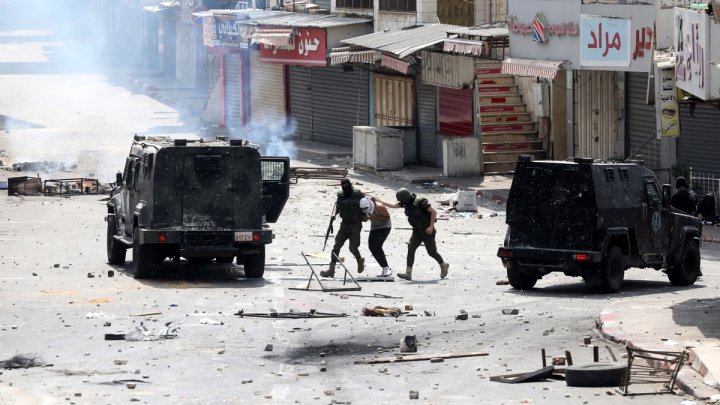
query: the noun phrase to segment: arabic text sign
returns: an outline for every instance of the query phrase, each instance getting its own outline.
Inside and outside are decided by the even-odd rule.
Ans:
[[[581,66],[587,67],[600,66],[629,66],[631,61],[631,20],[622,18],[609,18],[581,15],[580,25],[581,47]]]
[[[655,67],[655,78],[656,98],[655,102],[657,122],[657,139],[669,137],[675,137],[680,135],[680,127],[677,94],[677,89],[675,83],[675,71],[674,62],[670,61],[665,63],[658,63]]]
[[[327,61],[326,56],[327,46],[326,33],[325,29],[315,28],[297,28],[293,37],[294,45],[293,49],[283,49],[270,45],[260,45],[260,52],[261,61],[269,63],[275,63],[292,65],[313,66],[327,66]]]
[[[676,59],[675,69],[677,86],[704,100],[709,98],[709,90],[705,83],[707,76],[706,66],[708,62],[708,54],[706,50],[708,43],[708,16],[691,10],[675,9],[675,20],[674,24]]]

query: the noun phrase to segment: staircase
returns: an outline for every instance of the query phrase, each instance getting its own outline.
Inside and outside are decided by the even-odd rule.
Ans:
[[[482,133],[484,172],[488,174],[509,173],[514,171],[519,155],[533,155],[534,159],[544,159],[546,155],[542,143],[538,138],[537,123],[532,121],[525,104],[512,75],[501,74],[501,64],[485,64],[478,67],[477,72],[477,83],[479,95],[480,123]]]

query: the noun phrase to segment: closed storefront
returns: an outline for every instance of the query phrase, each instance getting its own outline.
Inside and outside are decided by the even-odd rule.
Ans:
[[[718,154],[720,139],[720,109],[698,101],[694,106],[694,110],[691,115],[692,104],[688,103],[680,105],[680,135],[677,146],[677,158],[678,162],[691,167],[696,172],[720,174],[720,161]]]
[[[650,169],[656,170],[661,168],[661,140],[657,140],[656,117],[656,111],[655,106],[646,104],[648,87],[648,73],[628,72],[626,78],[626,132],[628,140],[628,149],[626,155],[640,155]]]
[[[291,66],[289,70],[290,88],[290,113],[296,129],[295,135],[305,139],[337,145],[352,146],[352,127],[358,125],[368,125],[368,104],[369,74],[367,70],[355,69],[347,72],[341,67],[305,67]]]
[[[439,153],[437,145],[436,122],[437,90],[437,86],[425,84],[419,84],[417,90],[418,120],[419,162],[425,165],[436,166],[440,163],[438,157]]]
[[[618,120],[617,107],[618,101],[615,78],[615,73],[610,71],[581,71],[574,71],[574,103],[575,125],[574,132],[575,136],[574,155],[578,157],[584,157],[600,159],[608,159],[618,155]]]
[[[414,80],[409,77],[390,76],[378,74],[374,76],[374,126],[415,126],[415,107]]]
[[[225,126],[231,131],[239,131],[246,121],[247,114],[246,97],[245,98],[246,89],[243,85],[243,66],[247,66],[247,50],[242,52],[223,54],[224,108]]]
[[[473,136],[473,114],[472,89],[457,89],[445,87],[439,87],[438,116],[439,132],[444,135],[449,136]]]
[[[193,24],[180,23],[177,37],[178,43],[176,54],[177,59],[176,80],[180,83],[190,86],[196,86],[196,64],[197,40],[196,35],[200,34]]]
[[[277,130],[284,130],[286,120],[285,101],[285,94],[284,65],[264,63],[260,61],[260,53],[256,51],[250,51],[250,121],[251,125],[254,130],[264,130],[268,129]]]

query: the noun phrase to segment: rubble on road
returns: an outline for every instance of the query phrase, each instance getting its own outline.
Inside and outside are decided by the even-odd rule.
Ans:
[[[409,335],[404,337],[403,337],[400,342],[400,352],[417,352],[417,339],[416,335]]]
[[[37,355],[33,354],[26,353],[24,354],[18,354],[6,360],[0,361],[0,368],[7,369],[14,369],[36,367],[41,367],[52,366],[52,364],[48,364],[44,362],[44,360]]]
[[[381,317],[390,316],[394,317],[398,317],[403,313],[401,309],[397,307],[389,307],[379,306],[367,305],[362,308],[361,312],[363,316]]]
[[[314,309],[311,309],[307,312],[291,309],[290,312],[283,312],[271,311],[268,313],[246,313],[243,309],[234,314],[243,318],[245,317],[252,318],[281,319],[293,319],[316,318],[324,318],[347,317],[348,315],[344,313],[329,313],[319,312]]]
[[[488,356],[490,353],[482,352],[465,352],[463,353],[445,353],[429,355],[397,355],[393,357],[386,357],[370,359],[356,360],[355,359],[354,364],[370,364],[393,363],[399,362],[422,361],[437,359],[446,359],[470,357],[484,356]]]

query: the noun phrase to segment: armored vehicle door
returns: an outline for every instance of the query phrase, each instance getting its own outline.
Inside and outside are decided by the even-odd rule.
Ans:
[[[230,228],[234,226],[233,213],[233,204],[232,181],[233,171],[230,153],[208,154],[185,155],[183,166],[182,213],[182,225],[190,227],[213,228]]]
[[[279,217],[289,196],[289,168],[290,160],[286,157],[273,157],[265,156],[261,158],[262,192],[263,208],[266,222],[275,223]]]
[[[662,194],[659,186],[654,178],[649,176],[643,178],[645,196],[643,210],[643,217],[650,231],[652,250],[642,255],[651,261],[662,261],[663,253],[667,250],[668,228],[668,214],[667,209],[662,207]],[[653,257],[646,257],[650,255]]]
[[[126,235],[132,235],[133,231],[133,210],[139,200],[139,192],[138,181],[140,173],[140,159],[136,157],[129,157],[126,162],[125,171],[124,169],[125,185],[122,197],[123,201],[123,205],[121,217],[121,228],[123,228]]]

